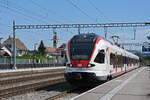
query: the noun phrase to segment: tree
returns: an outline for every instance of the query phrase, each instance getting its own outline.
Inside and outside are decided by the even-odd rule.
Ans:
[[[45,49],[46,49],[44,45],[43,41],[42,39],[38,48],[39,53],[43,56],[44,56],[46,52],[45,53]]]
[[[137,55],[139,58],[140,63],[144,62],[143,61],[143,58],[141,52],[138,51],[134,54]]]

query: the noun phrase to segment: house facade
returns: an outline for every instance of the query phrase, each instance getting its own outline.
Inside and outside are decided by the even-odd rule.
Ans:
[[[65,55],[65,52],[66,44],[62,44],[59,48],[55,48],[46,46],[45,49],[46,47],[45,52],[46,50],[46,55],[47,57],[56,56],[60,56]]]
[[[46,56],[47,57],[52,57],[56,52],[56,48],[46,46],[45,48]]]
[[[16,38],[16,54],[17,56],[23,56],[25,54],[26,54],[28,49],[27,48],[25,45],[19,38]],[[8,53],[9,54],[9,56],[12,56],[12,51],[13,51],[13,38],[9,36],[8,39],[5,40],[5,41],[3,42],[3,44],[2,44],[2,48],[7,49],[7,51],[9,51],[10,53]],[[4,52],[4,50],[2,49],[3,52]],[[6,50],[5,51],[6,51]],[[7,52],[6,52],[7,53]],[[11,53],[11,54],[10,54]]]

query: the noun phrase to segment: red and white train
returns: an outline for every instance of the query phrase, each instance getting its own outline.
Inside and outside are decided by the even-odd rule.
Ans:
[[[82,34],[76,35],[70,39],[68,43],[66,48],[67,58],[68,60],[65,75],[66,80],[72,84],[80,86],[81,85],[89,85],[94,82],[105,81],[124,73],[130,70],[137,68],[139,65],[139,57],[108,41],[104,39],[93,33],[89,34]]]

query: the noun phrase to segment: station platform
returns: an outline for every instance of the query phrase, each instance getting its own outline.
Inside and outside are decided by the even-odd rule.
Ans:
[[[141,67],[139,68],[138,68],[122,75],[121,76],[111,80],[88,91],[82,94],[71,99],[72,100],[150,100],[150,67]]]

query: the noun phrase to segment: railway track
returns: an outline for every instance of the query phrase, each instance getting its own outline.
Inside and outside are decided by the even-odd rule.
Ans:
[[[54,78],[55,77],[62,76],[65,74],[63,73],[56,73],[52,74],[47,74],[43,75],[31,76],[19,78],[12,79],[4,80],[0,81],[0,86],[9,85],[9,84],[13,84],[21,82],[25,82],[29,81],[38,80],[49,78]]]
[[[93,87],[87,88],[73,87],[69,89],[60,93],[46,99],[44,100],[59,100],[61,98],[63,100],[67,100],[65,99],[63,98],[66,97],[72,94],[76,94],[76,96],[84,92],[89,90],[90,89],[95,88]],[[69,98],[66,99],[69,100],[70,100],[70,96]]]
[[[64,70],[66,69],[53,69],[49,70],[42,70],[34,71],[36,70],[28,71],[22,72],[24,71],[20,72],[16,72],[6,73],[2,73],[0,74],[0,78],[8,78],[20,76],[26,76],[27,74],[27,76],[39,74],[48,73],[62,72],[66,71]]]
[[[28,71],[16,72],[4,73],[0,73],[0,79],[1,77],[0,84],[1,87],[0,92],[0,99],[5,98],[6,98],[18,95],[27,93],[36,91],[38,89],[54,85],[62,83],[64,83],[66,82],[63,76],[64,74],[65,69],[52,69],[50,70],[34,70]]]
[[[45,99],[46,100],[69,100],[73,97],[75,96],[71,96],[72,94],[76,95],[76,96],[89,90],[99,85],[102,85],[104,83],[98,83],[100,84],[96,84],[90,87],[71,87],[71,88],[67,90],[62,92],[50,97]],[[70,99],[70,97],[71,97],[71,98]]]
[[[59,78],[61,79],[58,79],[46,81],[41,82],[37,83],[24,85],[11,88],[5,89],[0,90],[0,99],[9,97],[13,96],[27,93],[35,91],[37,89],[52,85],[53,85],[66,82],[64,78]]]
[[[68,95],[68,93],[70,93],[78,88],[72,88],[74,89],[67,90],[63,92],[51,97],[46,99],[47,100],[55,100],[63,97]]]

